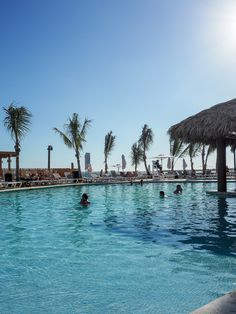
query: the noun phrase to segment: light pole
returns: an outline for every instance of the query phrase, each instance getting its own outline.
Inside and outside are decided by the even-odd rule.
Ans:
[[[50,145],[49,144],[47,149],[48,151],[48,169],[50,172],[50,153],[53,149],[54,148]]]

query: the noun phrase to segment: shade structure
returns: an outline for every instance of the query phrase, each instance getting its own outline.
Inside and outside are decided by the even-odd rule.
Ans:
[[[218,104],[189,117],[181,122],[170,127],[168,132],[172,139],[179,139],[186,143],[195,143],[212,144],[217,147],[217,164],[218,186],[218,191],[223,192],[227,192],[226,181],[226,146],[231,144],[236,141],[236,99],[231,99],[233,100]]]

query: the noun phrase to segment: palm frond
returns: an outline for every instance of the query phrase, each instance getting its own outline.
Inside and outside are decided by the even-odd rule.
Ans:
[[[147,124],[145,124],[142,129],[142,133],[141,134],[138,142],[140,146],[141,146],[144,151],[148,150],[150,146],[153,142],[153,136],[154,138],[153,132],[151,128],[149,128]]]
[[[15,106],[12,102],[12,104],[10,104],[8,108],[3,108],[5,112],[4,125],[6,128],[10,133],[14,141],[18,141],[19,142],[26,134],[29,130],[29,126],[31,123],[31,119],[32,115],[27,108],[22,106],[20,107]]]
[[[143,153],[142,149],[138,143],[134,143],[131,148],[131,155],[130,153],[131,159],[131,164],[135,166],[136,166],[141,162],[143,157]]]
[[[58,129],[54,127],[53,129],[58,135],[59,133],[59,135],[62,139],[65,145],[70,148],[75,148],[72,142],[67,135]]]
[[[112,131],[110,131],[105,137],[104,154],[106,159],[109,156],[115,145],[115,142],[116,136],[112,135]]]
[[[190,158],[194,158],[195,157],[200,153],[201,147],[202,144],[198,143],[191,143],[189,144],[185,147],[180,155],[180,158],[185,157],[183,156],[189,155]]]
[[[87,129],[90,127],[92,120],[90,120],[86,118],[85,119],[83,125],[81,129],[80,131],[79,129],[79,133],[77,138],[77,142],[78,148],[79,146],[82,151],[83,148],[83,143],[87,142],[86,141]]]
[[[213,153],[216,149],[216,145],[214,145],[210,144],[207,149],[206,156],[207,159],[209,155]]]
[[[183,142],[181,140],[177,139],[170,139],[170,152],[171,156],[176,157],[180,157],[181,152],[182,154],[183,146]]]

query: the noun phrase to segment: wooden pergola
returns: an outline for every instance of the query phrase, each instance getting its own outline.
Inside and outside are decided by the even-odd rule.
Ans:
[[[16,152],[2,151],[0,151],[0,177],[4,176],[3,175],[2,163],[2,159],[7,158],[8,168],[9,173],[11,170],[11,160],[12,162],[11,158],[14,157],[16,157]]]

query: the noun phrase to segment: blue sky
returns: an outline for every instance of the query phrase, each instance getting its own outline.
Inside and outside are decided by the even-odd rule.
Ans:
[[[54,149],[52,153],[52,167],[69,167],[71,162],[75,162],[74,152],[66,147],[52,128],[57,127],[61,130],[69,117],[76,111],[82,120],[86,117],[92,119],[92,125],[88,132],[84,152],[90,152],[94,171],[104,167],[103,161],[104,137],[111,129],[116,136],[116,146],[108,161],[110,166],[121,162],[121,155],[125,154],[130,169],[129,161],[130,147],[138,138],[145,123],[151,127],[155,135],[154,142],[148,155],[169,154],[169,142],[166,133],[169,127],[187,117],[220,102],[235,98],[236,64],[236,2],[229,0],[171,0],[43,0],[39,1],[25,0],[0,0],[0,39],[1,43],[0,56],[0,106],[8,106],[13,100],[18,106],[26,106],[33,114],[31,130],[22,142],[21,167],[47,167],[47,145],[52,145]],[[0,109],[1,150],[13,150],[14,144],[4,128],[2,122],[5,113]],[[232,167],[232,156],[228,154],[228,164]],[[208,165],[214,166],[215,162],[212,155]],[[200,166],[200,160],[194,164]]]

